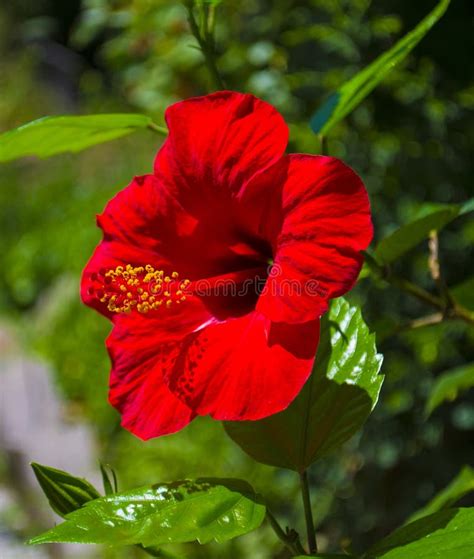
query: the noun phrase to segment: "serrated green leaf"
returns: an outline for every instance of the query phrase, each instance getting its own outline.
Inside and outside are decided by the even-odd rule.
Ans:
[[[75,116],[49,116],[28,123],[0,135],[0,163],[26,156],[34,156],[45,158],[55,155],[68,152],[75,153],[97,144],[113,140],[131,133],[138,129],[146,128],[152,124],[151,119],[145,115],[137,114],[101,114],[97,115]]]
[[[60,516],[64,517],[69,513],[81,507],[86,503],[101,496],[98,492],[87,480],[73,476],[67,472],[32,462],[31,466],[38,482],[47,498],[52,509]]]
[[[359,309],[350,305],[342,297],[332,302],[329,313],[322,319],[321,336],[312,375],[299,395],[286,410],[263,420],[246,422],[225,422],[225,428],[228,434],[242,449],[259,462],[302,472],[313,462],[335,450],[355,433],[363,424],[376,404],[384,377],[379,372],[383,357],[376,351],[375,338],[364,322]]]
[[[474,470],[468,466],[465,466],[451,483],[434,497],[427,505],[412,515],[407,521],[407,523],[412,522],[421,518],[450,507],[466,495],[474,491]]]
[[[311,127],[315,133],[325,135],[338,122],[346,116],[362,102],[390,71],[394,67],[404,59],[443,15],[450,4],[450,0],[441,0],[433,10],[410,32],[395,44],[392,48],[381,55],[377,59],[347,82],[336,92],[330,96],[314,115],[311,120]]]
[[[171,543],[182,543],[196,540],[203,544],[212,541],[223,542],[256,529],[264,519],[265,507],[250,485],[242,480],[204,478],[155,485],[103,497],[90,502],[80,509],[68,515],[66,521],[45,533],[30,540],[29,544],[37,544],[63,542],[121,545],[139,544],[145,547],[159,546]]]
[[[369,552],[364,555],[362,559],[474,559],[474,508],[460,508],[458,509],[448,509],[420,519],[397,530],[374,546]]]
[[[457,397],[459,393],[470,388],[474,387],[474,362],[448,371],[440,375],[436,380],[434,385],[431,390],[430,395],[425,407],[425,413],[428,417],[439,405],[446,401],[452,401]]]
[[[439,231],[451,222],[462,213],[466,213],[471,210],[469,201],[462,205],[452,204],[425,204],[421,209],[417,218],[410,222],[401,226],[392,233],[380,241],[375,249],[374,254],[377,261],[381,264],[389,264],[428,238],[430,232],[434,230]]]

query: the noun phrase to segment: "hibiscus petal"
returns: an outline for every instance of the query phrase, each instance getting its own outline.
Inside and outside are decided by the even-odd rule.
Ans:
[[[153,175],[146,175],[133,178],[132,182],[109,201],[103,213],[97,217],[98,226],[103,230],[105,240],[117,241],[162,254],[168,254],[173,251],[173,246],[178,238],[192,236],[197,224],[197,220],[184,210],[172,192],[168,191],[162,182]]]
[[[270,274],[264,292],[257,303],[257,309],[271,320],[291,323],[304,322],[316,318],[327,310],[328,300],[342,295],[352,288],[358,276],[363,260],[360,251],[365,250],[371,241],[373,232],[368,195],[360,178],[347,166],[337,159],[329,157],[304,155],[289,155],[279,165],[280,171],[282,223],[278,237],[273,242],[275,247],[274,266]],[[274,186],[275,174],[273,170],[271,183],[267,187],[269,191],[277,191]],[[260,184],[265,180],[261,177]]]
[[[288,128],[281,115],[269,104],[251,95],[228,91],[224,91],[205,96],[189,99],[175,104],[166,110],[166,119],[170,134],[155,159],[155,174],[180,190],[179,198],[186,201],[186,206],[205,210],[210,201],[214,204],[216,200],[238,192],[251,178],[276,162],[284,153],[288,140]]]
[[[111,403],[122,415],[122,426],[144,440],[180,430],[196,416],[195,412],[172,393],[162,379],[174,365],[182,349],[183,339],[192,332],[202,327],[204,322],[209,320],[209,315],[197,298],[191,297],[187,303],[173,308],[167,309],[153,317],[134,314],[116,316],[113,330],[107,340],[107,346],[112,362],[109,399]]]
[[[290,325],[272,323],[259,313],[253,312],[246,316],[211,325],[189,336],[172,372],[164,378],[170,389],[185,403],[201,415],[209,415],[220,420],[256,420],[284,410],[298,394],[311,372],[319,336],[319,321],[312,321],[306,324]]]

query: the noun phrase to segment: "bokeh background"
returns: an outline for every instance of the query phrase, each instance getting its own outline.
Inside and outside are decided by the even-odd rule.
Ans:
[[[73,156],[61,156],[45,161],[27,159],[0,166],[0,421],[0,554],[2,558],[83,557],[97,558],[146,557],[139,549],[118,550],[86,547],[25,549],[21,542],[52,523],[46,501],[39,495],[28,472],[29,461],[43,462],[98,481],[98,458],[116,468],[121,488],[196,475],[243,476],[269,497],[280,520],[303,530],[296,475],[253,463],[228,439],[219,424],[202,418],[181,433],[144,444],[120,428],[118,414],[107,404],[108,361],[103,342],[110,325],[79,302],[79,274],[100,236],[94,220],[109,198],[135,175],[149,172],[161,139],[148,130]],[[474,331],[466,323],[453,321],[414,330],[396,327],[431,310],[382,282],[363,279],[349,297],[360,305],[384,355],[386,380],[379,405],[363,431],[337,455],[313,466],[310,474],[321,550],[360,549],[394,528],[456,476],[463,465],[474,463],[474,397],[469,392],[440,407],[428,420],[422,411],[437,375],[474,359]],[[47,114],[81,114],[107,112],[145,112],[161,123],[164,109],[174,101],[212,89],[180,1],[151,0],[16,0],[0,4],[0,131]],[[411,218],[423,202],[461,202],[473,195],[474,107],[474,7],[471,0],[454,0],[446,15],[415,50],[352,115],[337,126],[329,140],[329,153],[344,159],[364,177],[373,205],[376,240]],[[433,0],[273,0],[226,0],[219,6],[217,30],[218,64],[229,88],[253,93],[273,103],[291,124],[291,151],[318,153],[320,143],[308,127],[309,118],[327,94],[393,44],[434,6]],[[454,221],[440,236],[441,263],[449,285],[460,285],[473,275],[474,224],[467,215]],[[191,558],[261,559],[287,557],[267,527],[223,546],[186,545],[174,551]],[[404,257],[396,266],[405,277],[433,290],[427,266],[427,244],[423,244]],[[471,279],[463,291],[473,304],[474,285]]]

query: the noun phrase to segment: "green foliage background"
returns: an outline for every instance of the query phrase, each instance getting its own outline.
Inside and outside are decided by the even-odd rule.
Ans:
[[[254,464],[226,437],[220,425],[203,418],[179,434],[144,444],[119,428],[119,417],[107,402],[108,361],[103,344],[109,324],[78,302],[78,275],[100,236],[93,219],[111,196],[134,176],[150,171],[160,138],[148,130],[74,156],[61,156],[44,162],[28,159],[2,166],[0,176],[0,319],[17,329],[26,348],[48,360],[54,367],[56,381],[71,419],[88,422],[96,435],[99,456],[116,467],[122,488],[188,476],[236,476],[251,480],[256,489],[269,494],[280,517],[303,526],[292,504],[297,497],[297,480],[292,473]],[[377,334],[379,350],[385,354],[385,383],[379,405],[362,433],[346,445],[343,452],[318,464],[311,472],[322,550],[337,550],[340,544],[359,550],[394,528],[447,484],[472,457],[474,402],[471,392],[441,407],[426,420],[424,408],[437,375],[474,360],[474,329],[455,320],[414,330],[399,326],[430,313],[430,309],[384,283],[365,278],[349,297],[361,305],[366,319]],[[46,114],[144,111],[161,124],[165,107],[181,98],[209,91],[212,85],[187,25],[185,10],[179,1],[122,0],[38,1],[19,0],[0,7],[0,130],[5,130]],[[454,0],[445,17],[412,53],[355,112],[336,127],[328,141],[329,154],[344,158],[364,178],[372,200],[377,240],[413,217],[423,202],[462,202],[473,195],[474,105],[473,13],[471,0]],[[433,1],[381,0],[224,1],[219,5],[217,29],[218,62],[228,88],[251,92],[273,103],[285,116],[291,127],[291,151],[318,153],[320,143],[309,127],[310,117],[325,97],[411,28],[433,7]],[[473,272],[474,223],[466,215],[451,223],[440,235],[441,262],[448,284],[454,286],[471,279]],[[182,546],[194,558],[277,557],[279,546],[269,531],[260,531],[221,546]],[[427,264],[426,242],[394,264],[394,270],[433,291]],[[464,289],[465,302],[474,310],[474,289]],[[91,551],[94,557],[115,557],[111,551]],[[288,495],[288,503],[281,505],[280,495]],[[462,503],[474,504],[468,496]]]

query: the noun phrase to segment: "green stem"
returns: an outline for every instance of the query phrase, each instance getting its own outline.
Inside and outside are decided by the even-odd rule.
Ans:
[[[322,134],[319,135],[320,145],[320,155],[324,155],[324,156],[328,155],[328,151],[327,136],[326,136]]]
[[[299,536],[297,532],[293,530],[288,530],[285,532],[269,509],[267,508],[266,514],[269,522],[276,535],[289,550],[292,554],[297,555],[307,555],[300,541]]]
[[[216,7],[215,5],[211,5],[208,10],[207,23],[207,38],[209,43],[211,44],[212,48],[214,48],[214,35],[216,19],[215,15],[216,13]]]
[[[300,473],[300,483],[303,501],[307,534],[308,545],[310,553],[317,553],[317,544],[313,517],[311,504],[309,484],[308,480],[307,471],[303,471],[305,472]]]
[[[168,135],[168,129],[165,127],[158,125],[152,121],[148,123],[147,127],[151,130],[161,135]]]
[[[460,319],[474,326],[474,313],[453,301],[452,306],[446,306],[447,302],[441,298],[430,294],[429,292],[407,280],[394,276],[388,276],[386,279],[389,283],[408,293],[442,312],[444,319]]]
[[[188,14],[188,18],[191,30],[197,41],[203,54],[207,68],[216,88],[221,90],[225,89],[225,85],[219,73],[214,57],[215,53],[213,45],[213,37],[211,41],[208,34],[211,30],[207,29],[206,36],[201,31],[196,21],[193,10],[193,2],[188,0],[187,4]]]
[[[415,284],[403,278],[396,276],[389,275],[386,279],[390,284],[428,304],[436,308],[440,309],[444,309],[444,303],[442,299],[429,293],[429,292]]]
[[[448,319],[458,319],[474,326],[474,312],[458,304],[450,295],[445,298],[433,295],[423,288],[399,276],[392,274],[389,268],[382,265],[372,256],[367,253],[364,253],[366,260],[370,267],[376,274],[391,285],[408,294],[441,312],[443,316],[443,320]]]

